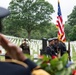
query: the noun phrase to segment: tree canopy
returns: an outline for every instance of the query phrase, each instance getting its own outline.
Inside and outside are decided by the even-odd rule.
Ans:
[[[67,23],[72,26],[76,25],[76,6],[74,6],[74,7],[71,14],[68,16],[68,19]]]
[[[54,12],[53,7],[51,4],[44,0],[12,0],[10,3],[9,9],[11,13],[11,15],[6,19],[8,19],[8,23],[11,23],[9,24],[8,24],[12,31],[12,29],[16,29],[14,30],[21,29],[19,30],[23,29],[26,30],[28,34],[28,39],[30,39],[31,31],[34,30],[42,29],[42,30],[46,29],[43,27],[49,26],[51,23],[52,17],[51,19],[51,14]]]
[[[69,37],[71,41],[72,41],[76,40],[76,25],[74,25],[72,29],[71,33],[69,33]]]

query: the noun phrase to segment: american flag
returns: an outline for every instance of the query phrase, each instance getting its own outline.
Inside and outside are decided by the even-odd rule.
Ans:
[[[57,22],[56,26],[58,29],[58,39],[62,41],[63,42],[65,42],[66,41],[64,29],[63,19],[62,18],[61,10],[59,0],[58,3],[58,11]]]

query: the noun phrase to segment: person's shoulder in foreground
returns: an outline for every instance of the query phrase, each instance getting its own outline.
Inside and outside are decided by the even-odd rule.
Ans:
[[[33,62],[25,57],[21,50],[22,49],[13,44],[8,40],[5,38],[3,34],[0,34],[0,43],[2,47],[6,50],[8,54],[11,58],[12,59],[18,60],[27,64],[29,66],[27,67],[28,66],[25,67],[21,65],[15,63],[7,62],[0,62],[0,75],[31,75],[32,70],[36,67],[38,66]]]
[[[6,36],[0,33],[0,44],[6,51],[8,55],[11,59],[8,60],[4,62],[2,61],[0,61],[0,75],[47,75],[51,75],[49,74],[45,71],[41,69],[37,70],[37,71],[33,69],[37,69],[36,68],[38,67],[34,62],[29,59],[26,58],[28,57],[25,57],[20,47],[19,47],[12,43],[6,38],[4,37]],[[2,19],[9,15],[10,14],[9,10],[6,9],[2,7],[0,7],[0,22],[2,22]],[[3,23],[0,23],[0,28],[2,24]],[[32,71],[33,70],[35,71],[32,72]],[[31,72],[33,73],[31,74]]]
[[[4,35],[0,33],[0,44],[6,51],[11,59],[19,60],[20,61],[25,63],[29,66],[27,67],[25,67],[21,65],[14,63],[9,62],[5,62],[1,61],[0,64],[0,75],[31,75],[31,71],[36,67],[38,66],[33,62],[25,57],[21,50],[22,49],[13,44],[8,40],[6,39]],[[1,22],[3,18],[4,18],[10,14],[10,11],[9,10],[2,7],[0,7],[0,20]],[[0,23],[0,25],[1,25],[1,24]]]

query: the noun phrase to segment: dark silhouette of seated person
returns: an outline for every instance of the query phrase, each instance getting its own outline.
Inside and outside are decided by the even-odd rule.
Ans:
[[[20,46],[22,49],[23,53],[28,54],[30,54],[30,50],[29,47],[26,42],[26,40],[25,38]]]

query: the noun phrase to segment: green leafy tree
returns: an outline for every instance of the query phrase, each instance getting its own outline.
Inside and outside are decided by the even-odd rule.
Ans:
[[[74,25],[72,29],[71,33],[69,33],[69,36],[70,40],[75,41],[76,39],[76,25]]]
[[[27,30],[28,35],[28,39],[30,39],[31,32],[34,30],[36,30],[40,29],[44,30],[44,27],[48,25],[50,25],[51,21],[51,19],[52,19],[50,15],[54,12],[53,7],[52,5],[44,0],[12,0],[10,3],[9,10],[11,11],[11,15],[8,17],[9,21],[8,23],[11,23],[9,24],[10,26],[9,27],[13,30],[14,29],[18,30],[15,28],[21,29],[21,28],[25,29],[26,32]]]
[[[65,34],[67,42],[69,39],[70,41],[69,36],[70,38],[69,34],[71,33],[72,29],[73,26],[69,25],[70,24],[65,24]]]
[[[47,38],[47,39],[52,37],[56,37],[57,35],[57,29],[55,25],[56,24],[51,23],[53,24],[50,24],[48,27],[48,24],[45,28],[44,26],[44,30],[40,29],[42,30],[36,30],[32,31],[31,36],[32,38],[37,39]]]
[[[58,29],[57,29],[55,24],[52,23],[49,28],[48,31],[48,35],[49,37],[47,38],[53,37],[57,37]]]
[[[19,27],[12,25],[10,21],[9,22],[9,18],[5,19],[2,21],[4,22],[3,25],[3,29],[2,33],[9,35],[12,35],[18,37],[22,36],[22,37],[24,36],[20,33],[23,33],[24,35],[24,31],[22,27]]]
[[[68,19],[67,23],[72,26],[76,25],[76,6],[74,6],[72,13],[68,16]]]

